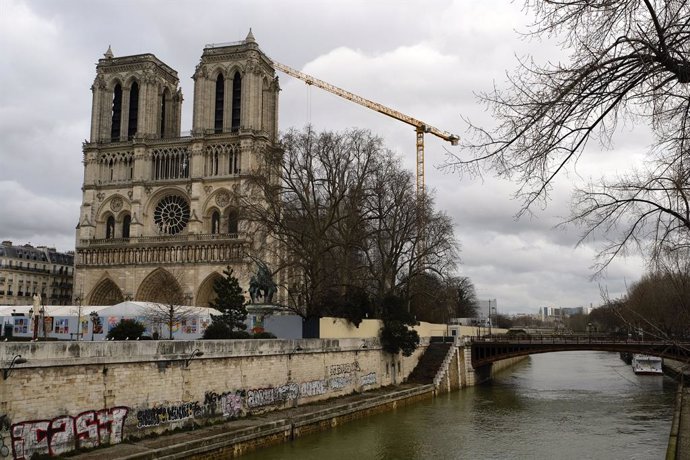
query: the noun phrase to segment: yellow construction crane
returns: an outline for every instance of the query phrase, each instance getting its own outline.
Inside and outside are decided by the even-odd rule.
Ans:
[[[424,193],[424,134],[429,133],[449,142],[453,145],[457,145],[459,140],[458,136],[440,130],[426,123],[375,102],[369,100],[292,68],[273,60],[272,61],[275,68],[291,76],[300,79],[309,85],[313,85],[338,96],[366,107],[413,126],[416,131],[416,146],[417,158],[416,175],[417,195]]]

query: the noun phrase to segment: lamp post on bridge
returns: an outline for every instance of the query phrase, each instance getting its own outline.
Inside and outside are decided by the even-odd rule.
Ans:
[[[587,327],[588,340],[591,344],[591,337],[592,327],[592,323],[590,322],[588,322]]]

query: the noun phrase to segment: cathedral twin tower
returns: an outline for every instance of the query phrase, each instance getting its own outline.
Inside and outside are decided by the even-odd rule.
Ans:
[[[75,290],[86,305],[109,305],[129,299],[147,301],[204,306],[213,298],[213,283],[227,265],[231,266],[243,286],[247,286],[252,266],[247,256],[252,247],[252,225],[244,219],[239,196],[247,176],[256,166],[262,154],[277,149],[279,87],[271,61],[260,50],[250,30],[246,40],[237,43],[205,46],[194,76],[193,124],[190,136],[181,136],[181,94],[177,72],[151,54],[115,57],[109,48],[98,64],[94,83],[90,141],[83,144],[84,166],[83,196],[76,238],[76,269]]]

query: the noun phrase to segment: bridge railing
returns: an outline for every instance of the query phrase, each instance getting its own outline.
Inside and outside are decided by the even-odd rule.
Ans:
[[[592,334],[572,334],[564,335],[560,334],[540,335],[517,335],[501,334],[499,335],[486,335],[469,337],[469,341],[472,343],[500,342],[498,343],[532,343],[569,344],[602,343],[655,344],[670,343],[670,341],[654,340],[616,335]]]

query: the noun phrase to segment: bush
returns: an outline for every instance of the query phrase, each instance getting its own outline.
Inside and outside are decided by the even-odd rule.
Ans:
[[[135,320],[127,319],[123,319],[114,327],[108,332],[107,337],[108,339],[121,340],[127,340],[125,339],[134,340],[140,338],[145,331],[146,327],[141,323]]]
[[[232,331],[231,334],[230,339],[248,339],[252,338],[251,334],[249,332],[245,331]]]
[[[384,321],[384,326],[381,330],[380,337],[383,350],[394,355],[401,351],[404,357],[411,356],[419,344],[420,339],[417,331],[410,329],[407,325],[402,322],[394,320]]]
[[[254,334],[253,334],[252,338],[255,339],[275,339],[276,337],[275,335],[269,332],[258,332]]]
[[[219,321],[213,321],[205,330],[202,339],[225,339],[230,338],[231,331],[229,327],[226,323]]]

